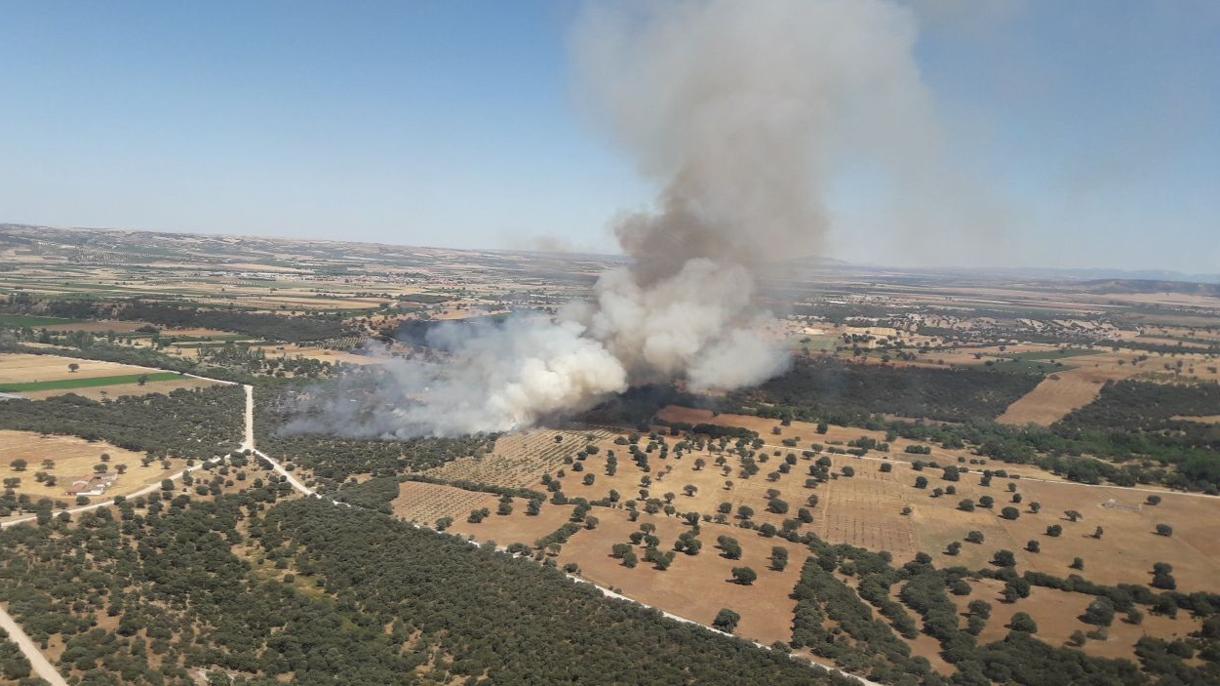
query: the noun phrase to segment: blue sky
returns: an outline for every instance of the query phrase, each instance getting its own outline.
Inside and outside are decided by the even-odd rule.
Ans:
[[[579,6],[571,2],[97,3],[0,1],[0,221],[365,240],[460,247],[524,248],[542,246],[613,249],[606,224],[618,211],[646,206],[656,190],[637,178],[630,162],[589,125],[574,103],[566,40]],[[1091,266],[1220,272],[1220,3],[1204,1],[1129,2],[1121,0],[1053,2],[927,0],[913,5],[922,26],[916,54],[960,166],[996,194],[1011,234],[1002,251],[982,249],[972,260],[1010,266]],[[838,226],[837,256],[902,264],[905,257]],[[859,189],[827,202],[868,206]]]

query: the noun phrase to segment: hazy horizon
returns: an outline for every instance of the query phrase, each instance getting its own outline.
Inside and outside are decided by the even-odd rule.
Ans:
[[[14,105],[1,112],[0,216],[16,224],[339,240],[475,249],[552,249],[617,254],[610,224],[624,213],[651,206],[658,187],[638,174],[635,161],[590,122],[571,65],[573,32],[581,7],[556,1],[521,4],[369,5],[359,15],[316,3],[186,6],[121,3],[95,7],[64,3],[12,6],[0,31],[0,86]],[[1220,69],[1220,48],[1210,38],[1220,26],[1220,6],[1208,2],[1150,3],[917,0],[893,7],[915,27],[910,48],[918,84],[927,91],[951,186],[930,185],[918,193],[927,216],[913,219],[893,181],[866,158],[835,166],[824,197],[830,222],[820,255],[857,264],[933,267],[1071,268],[1210,273],[1220,264],[1220,197],[1213,191],[1220,176],[1220,96],[1211,85]],[[927,226],[910,233],[903,224],[917,221]]]

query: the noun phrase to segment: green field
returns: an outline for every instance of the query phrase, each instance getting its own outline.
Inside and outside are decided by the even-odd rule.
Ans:
[[[0,383],[0,392],[27,392],[49,390],[67,390],[81,388],[87,388],[136,383],[143,377],[149,382],[172,380],[182,378],[180,374],[173,372],[157,372],[146,374],[136,374],[86,378],[71,378],[52,381],[20,383]]]
[[[0,314],[0,327],[27,328],[66,324],[80,323],[81,320],[63,318],[27,315]]]
[[[1075,348],[1062,350],[1034,351],[997,354],[995,358],[987,358],[982,364],[989,370],[1010,373],[1038,374],[1043,375],[1074,369],[1074,365],[1064,361],[1070,358],[1096,354],[1100,351]]]
[[[1047,361],[1063,359],[1073,357],[1097,354],[1100,351],[1075,348],[1070,348],[1063,350],[1039,351],[1034,351],[1006,354],[1001,356],[1017,360],[1040,361]]]

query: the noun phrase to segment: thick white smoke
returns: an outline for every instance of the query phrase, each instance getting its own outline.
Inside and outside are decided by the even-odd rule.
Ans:
[[[815,254],[829,224],[823,204],[827,177],[857,140],[880,146],[906,139],[907,115],[923,110],[925,94],[911,54],[915,31],[910,12],[881,0],[694,0],[589,7],[573,35],[579,88],[595,119],[662,190],[655,209],[622,216],[614,228],[633,266],[601,275],[592,302],[572,304],[558,318],[514,317],[503,326],[440,329],[447,357],[443,362],[390,361],[373,388],[349,389],[308,421],[310,428],[362,435],[449,435],[523,427],[551,415],[580,411],[638,382],[682,380],[695,390],[729,389],[758,383],[783,370],[788,356],[760,332],[771,316],[757,308],[756,278],[771,260]]]

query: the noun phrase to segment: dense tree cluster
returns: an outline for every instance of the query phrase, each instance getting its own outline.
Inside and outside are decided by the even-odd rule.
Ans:
[[[226,453],[236,448],[243,433],[244,393],[238,386],[211,386],[197,389],[178,389],[166,394],[155,394],[96,401],[73,394],[53,397],[45,400],[0,402],[0,428],[76,436],[90,440],[104,440],[125,449],[147,453],[159,457],[208,458]]]
[[[1130,485],[1153,483],[1220,494],[1220,426],[1173,419],[1178,416],[1207,416],[1220,404],[1220,386],[1214,383],[1169,384],[1129,381],[1108,383],[1096,400],[1048,428],[1005,426],[992,421],[1011,403],[1033,387],[1041,377],[1034,375],[972,369],[950,370],[853,365],[830,359],[800,362],[794,370],[755,389],[739,392],[711,404],[721,410],[756,414],[767,417],[859,426],[953,449],[969,446],[980,456],[1015,464],[1034,464],[1078,482]],[[937,419],[959,422],[955,424],[929,424],[887,420],[882,415]]]
[[[888,575],[892,572],[881,556],[845,546],[833,548],[818,541],[812,547],[819,553],[807,559],[793,593],[796,600],[792,646],[807,647],[815,654],[832,659],[844,668],[887,683],[900,683],[914,678],[916,683],[941,683],[941,678],[933,672],[926,659],[911,656],[910,646],[898,638],[890,624],[873,616],[872,610],[853,589],[833,574],[840,563],[840,554],[856,558],[848,563],[871,587],[869,598],[881,604],[882,610],[904,634],[913,635],[914,627],[909,616],[897,603],[880,601],[894,579]]]
[[[887,553],[878,554],[844,545],[830,546],[808,533],[800,538],[814,554],[806,563],[792,597],[797,599],[792,646],[807,648],[875,681],[898,684],[944,684],[946,678],[929,670],[926,661],[911,657],[906,644],[898,640],[893,631],[912,639],[917,631],[907,609],[922,618],[922,631],[941,642],[941,656],[956,668],[948,683],[984,686],[993,683],[1071,686],[1082,683],[1131,684],[1171,683],[1203,686],[1220,680],[1220,598],[1208,593],[1156,593],[1146,586],[1124,585],[1115,588],[1091,583],[1075,575],[1066,580],[1028,571],[1022,578],[1010,565],[971,572],[963,568],[935,569],[931,557],[922,553],[900,568],[891,567]],[[1144,639],[1137,652],[1141,663],[1094,658],[1074,648],[1049,646],[1036,638],[1037,624],[1023,611],[1013,615],[1006,638],[983,646],[976,639],[991,617],[991,604],[980,601],[969,602],[962,627],[960,607],[949,595],[970,593],[969,579],[985,576],[1005,580],[1012,602],[1028,596],[1032,584],[1096,596],[1081,620],[1103,627],[1114,620],[1116,612],[1125,614],[1124,622],[1139,623],[1143,615],[1134,605],[1151,604],[1153,612],[1172,615],[1180,608],[1204,619],[1204,629],[1195,636],[1170,642]],[[873,616],[862,599],[873,605],[889,623]],[[856,576],[856,590],[841,580],[839,575]],[[890,589],[897,584],[901,603],[891,600]],[[1153,573],[1168,574],[1169,565],[1159,564]],[[1203,658],[1195,664],[1188,662],[1191,657]]]
[[[120,363],[172,371],[190,373],[217,379],[247,383],[252,379],[246,373],[228,368],[208,365],[198,361],[165,354],[148,347],[133,347],[115,344],[87,333],[62,342],[72,348],[68,350],[52,347],[39,347],[21,344],[18,340],[7,340],[0,335],[0,352],[42,355],[70,355],[74,357]]]
[[[730,404],[743,408],[756,408],[765,403],[789,418],[816,421],[825,419],[838,424],[857,424],[875,414],[891,414],[906,417],[953,421],[994,418],[1004,412],[1008,405],[1025,394],[1040,382],[1041,376],[970,369],[945,370],[915,367],[898,368],[873,365],[853,365],[830,358],[814,360],[801,360],[787,373],[766,382],[757,388],[735,393],[729,400]]]
[[[661,617],[634,604],[611,600],[555,570],[423,531],[366,509],[336,507],[322,500],[302,499],[272,506],[282,489],[271,483],[207,501],[178,496],[169,502],[155,496],[80,515],[77,522],[15,527],[0,532],[0,597],[37,642],[58,634],[66,645],[58,665],[88,684],[193,685],[199,672],[225,676],[223,683],[271,686],[286,678],[301,684],[415,684],[432,683],[505,684],[773,684],[848,683],[784,656]],[[96,626],[101,616],[117,617],[117,629]]]
[[[404,637],[417,630],[455,660],[448,671],[496,684],[601,683],[798,684],[828,679],[785,658],[690,626],[661,620],[656,613],[630,604],[609,601],[593,589],[570,581],[557,571],[423,532],[376,514],[353,511],[338,516],[323,502],[292,502],[277,507],[268,517],[262,542],[269,555],[282,547],[316,575],[323,589],[386,624],[400,623]],[[352,570],[351,559],[363,560],[359,569]]]
[[[378,511],[387,514],[391,512],[390,503],[399,495],[399,481],[397,476],[382,476],[372,478],[356,484],[345,485],[339,489],[335,495],[335,499],[360,507]]]
[[[341,336],[346,333],[345,322],[337,316],[288,316],[243,310],[230,307],[220,308],[178,305],[134,299],[128,301],[112,302],[96,300],[54,300],[11,303],[7,309],[13,313],[45,315],[75,319],[117,319],[148,322],[162,326],[184,328],[205,328],[238,332],[257,338],[290,342],[314,341]]]
[[[0,682],[7,681],[15,682],[29,678],[33,667],[17,646],[9,640],[7,633],[0,628]]]

